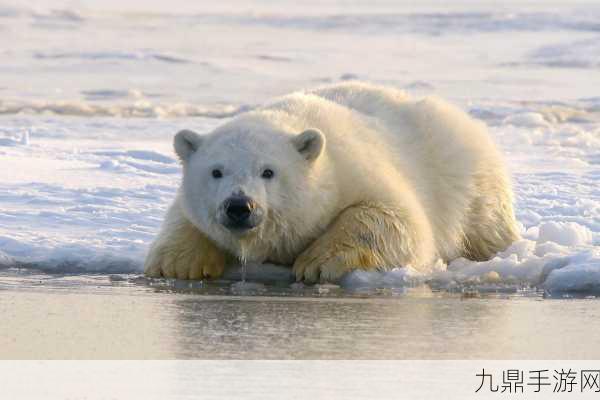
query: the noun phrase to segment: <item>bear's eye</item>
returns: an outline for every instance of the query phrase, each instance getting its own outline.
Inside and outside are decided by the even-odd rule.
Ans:
[[[271,179],[274,175],[274,174],[273,170],[269,169],[266,169],[262,172],[261,177],[267,179]]]
[[[217,169],[213,169],[211,173],[213,178],[217,179],[222,178],[223,175],[221,170]]]

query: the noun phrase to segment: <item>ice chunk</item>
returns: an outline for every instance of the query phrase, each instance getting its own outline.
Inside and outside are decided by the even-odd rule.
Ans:
[[[20,142],[22,146],[23,145],[26,146],[30,144],[30,135],[28,130],[24,130],[22,134]]]
[[[564,292],[576,292],[600,294],[600,251],[591,251],[576,255],[570,258],[567,265],[561,268],[556,268],[550,272],[544,283],[544,287],[549,293]]]
[[[400,268],[394,268],[389,271],[380,271],[372,270],[368,271],[362,270],[355,270],[350,272],[343,276],[340,285],[345,288],[349,289],[370,288],[381,288],[415,286],[424,282],[425,276],[414,269],[410,267],[404,267]]]
[[[1,251],[0,252],[0,267],[9,267],[14,265],[14,259],[5,253]]]
[[[517,126],[534,127],[548,127],[549,125],[542,114],[534,112],[526,112],[512,115],[505,118],[504,123]]]
[[[551,242],[566,246],[586,245],[591,244],[592,238],[592,232],[586,227],[573,222],[547,222],[540,225],[539,232],[538,243]]]

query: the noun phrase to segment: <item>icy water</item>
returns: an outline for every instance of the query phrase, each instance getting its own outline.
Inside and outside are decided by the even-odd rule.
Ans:
[[[422,287],[394,291],[350,292],[332,286],[296,288],[253,286],[246,291],[232,290],[229,283],[205,285],[162,280],[152,281],[129,275],[99,276],[95,275],[53,276],[13,272],[0,275],[0,358],[55,359],[87,358],[100,359],[165,359],[178,358],[243,359],[594,359],[600,358],[600,308],[597,300],[579,299],[548,299],[536,292],[473,294],[438,292]]]

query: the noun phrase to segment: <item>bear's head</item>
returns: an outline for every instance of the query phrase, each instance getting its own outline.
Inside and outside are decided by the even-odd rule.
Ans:
[[[277,262],[292,262],[299,246],[304,246],[316,229],[323,224],[329,212],[326,205],[334,203],[335,188],[328,177],[325,154],[326,138],[318,129],[303,129],[294,131],[277,126],[266,119],[249,116],[244,118],[238,118],[209,134],[201,135],[189,130],[183,130],[175,135],[174,144],[175,150],[183,164],[183,178],[181,190],[181,202],[186,217],[218,245],[245,261],[262,262],[266,260]]]

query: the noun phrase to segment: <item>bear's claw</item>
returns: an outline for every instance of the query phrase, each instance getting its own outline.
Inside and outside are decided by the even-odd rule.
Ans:
[[[179,242],[175,241],[152,248],[145,262],[145,272],[146,276],[196,280],[203,279],[212,279],[219,278],[223,273],[226,262],[225,254],[213,245],[209,240],[204,239],[193,242],[189,241],[183,241]]]
[[[293,271],[295,274],[297,281],[304,281],[308,283],[334,283],[339,281],[344,274],[356,268],[368,268],[368,266],[354,265],[351,261],[347,254],[342,252],[328,251],[317,246],[308,249],[298,257],[293,266]]]

